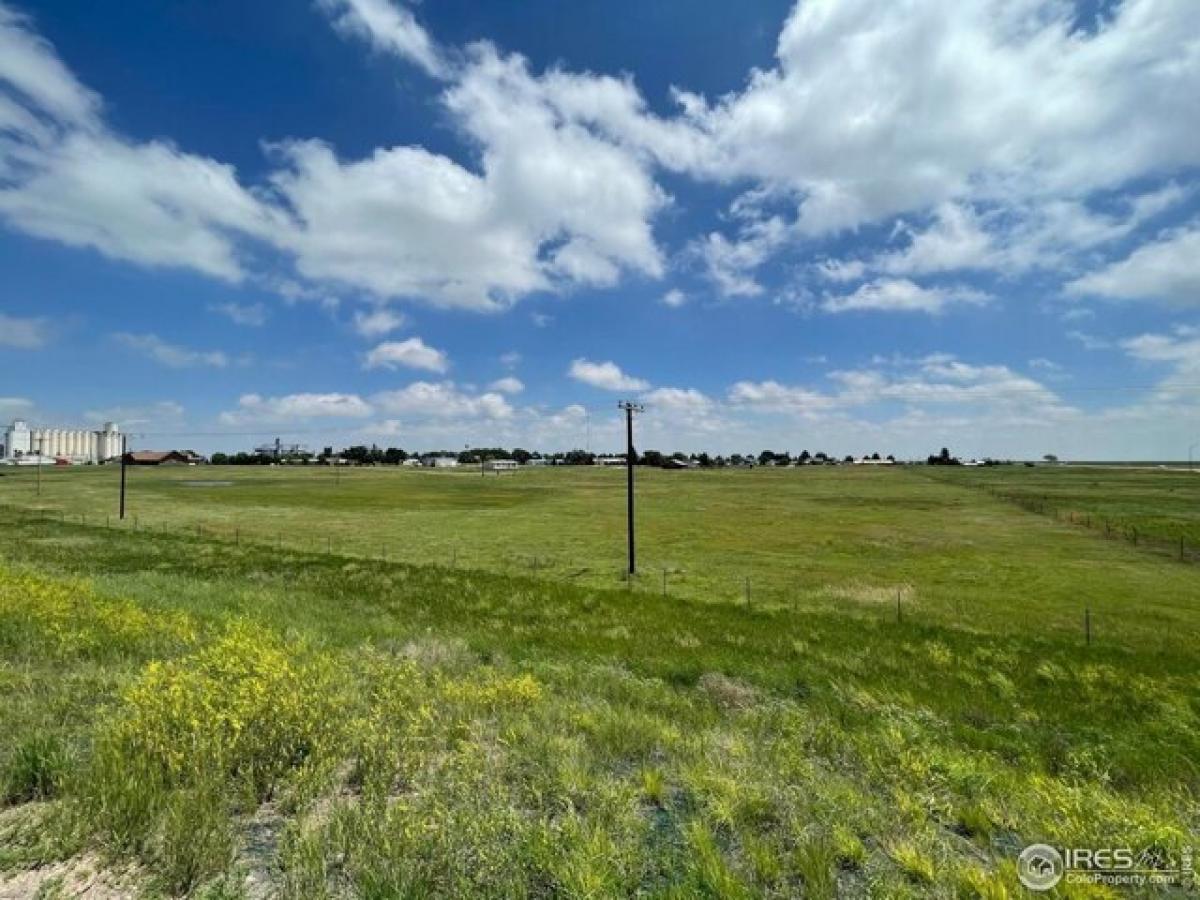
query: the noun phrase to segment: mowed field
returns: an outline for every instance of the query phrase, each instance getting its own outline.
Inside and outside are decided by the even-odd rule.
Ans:
[[[1187,473],[1025,468],[929,472],[926,468],[638,472],[640,576],[624,582],[624,472],[593,469],[532,470],[501,477],[453,471],[212,468],[130,471],[129,521],[115,522],[117,469],[43,471],[40,499],[28,469],[0,479],[0,897],[100,884],[117,896],[142,892],[213,897],[572,896],[1021,896],[1014,856],[1027,843],[1131,847],[1166,868],[1200,840],[1200,567],[1025,508],[993,493],[1067,496],[1076,508],[1193,533],[1200,478]],[[1099,887],[1062,886],[1062,896],[1118,896]]]

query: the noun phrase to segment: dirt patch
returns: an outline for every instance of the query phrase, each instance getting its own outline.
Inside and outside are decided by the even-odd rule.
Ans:
[[[119,874],[106,870],[96,855],[86,854],[74,859],[0,877],[0,900],[27,900],[34,897],[57,898],[83,898],[87,900],[131,900],[141,895],[129,873]]]

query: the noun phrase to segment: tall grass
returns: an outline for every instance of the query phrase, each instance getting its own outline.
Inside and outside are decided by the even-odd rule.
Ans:
[[[284,897],[496,896],[1015,896],[1014,851],[1032,841],[1157,849],[1170,859],[1192,840],[1200,775],[1200,673],[1188,648],[1142,651],[1135,642],[1086,647],[1075,636],[955,627],[939,620],[818,610],[759,609],[547,584],[529,579],[213,545],[197,556],[195,542],[48,525],[35,541],[10,544],[0,568],[0,762],[9,810],[0,815],[0,866],[14,870],[98,850],[112,871],[132,863],[140,887],[178,895],[236,896],[257,878]]]

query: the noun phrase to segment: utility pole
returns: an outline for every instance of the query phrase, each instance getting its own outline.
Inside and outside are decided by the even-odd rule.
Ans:
[[[645,411],[643,405],[627,401],[621,401],[617,406],[625,411],[627,428],[627,447],[626,458],[627,480],[627,524],[628,546],[628,574],[632,577],[636,572],[635,529],[634,476],[634,464],[635,452],[633,438],[633,413]]]
[[[119,519],[125,520],[126,505],[127,453],[127,436],[122,435],[120,475],[120,488]]]

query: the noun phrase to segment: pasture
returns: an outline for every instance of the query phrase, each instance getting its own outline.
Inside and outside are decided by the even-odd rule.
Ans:
[[[616,470],[537,470],[506,476],[397,470],[229,469],[131,470],[128,522],[115,523],[115,469],[44,472],[40,499],[28,470],[0,481],[0,840],[0,884],[63,890],[95,871],[114,889],[209,896],[880,896],[1018,896],[1014,854],[1031,841],[1150,849],[1165,861],[1196,844],[1200,779],[1200,568],[1028,509],[981,489],[981,478],[1007,478],[1006,493],[1030,485],[1102,504],[1133,490],[1065,470],[954,471],[833,469],[639,473],[640,576],[624,582],[624,476]],[[1193,526],[1200,476],[1148,472],[1123,515]],[[1065,895],[1106,896],[1102,888],[1072,887]]]

